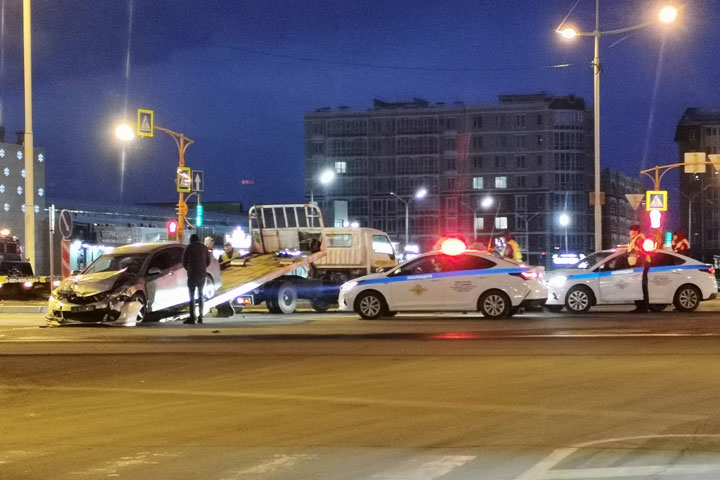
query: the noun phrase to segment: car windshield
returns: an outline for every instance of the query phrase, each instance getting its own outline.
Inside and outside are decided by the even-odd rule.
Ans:
[[[138,274],[147,256],[146,252],[142,254],[136,253],[134,254],[105,254],[97,259],[83,271],[84,274],[125,270],[130,273]]]

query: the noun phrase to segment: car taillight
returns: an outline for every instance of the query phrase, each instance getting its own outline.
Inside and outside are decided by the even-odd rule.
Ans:
[[[711,275],[715,275],[716,270],[715,269],[714,267],[710,267],[705,269],[700,269],[700,271],[705,272]]]
[[[23,287],[27,289],[28,289],[33,287],[33,282],[29,281],[27,281],[23,283]]]
[[[519,273],[512,273],[509,275],[518,276],[525,280],[536,279],[540,278],[540,273],[533,271],[523,271]]]

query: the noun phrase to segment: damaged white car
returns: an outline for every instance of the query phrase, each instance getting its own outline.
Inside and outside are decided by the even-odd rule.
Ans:
[[[183,306],[189,302],[186,270],[181,266],[185,245],[174,243],[149,243],[123,246],[102,255],[82,271],[63,280],[58,288],[53,291],[49,300],[47,319],[49,325],[88,324],[98,324],[122,326],[133,326],[145,320],[154,313]],[[212,258],[203,292],[205,298],[211,298],[221,286],[220,272],[217,260]]]

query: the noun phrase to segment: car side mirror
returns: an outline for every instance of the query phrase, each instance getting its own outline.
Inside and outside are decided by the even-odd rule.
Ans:
[[[151,276],[160,275],[161,273],[161,269],[158,267],[152,267],[148,269],[148,275]]]

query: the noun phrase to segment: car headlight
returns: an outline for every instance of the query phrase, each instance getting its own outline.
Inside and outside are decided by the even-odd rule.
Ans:
[[[340,289],[342,292],[346,292],[354,288],[359,283],[356,281],[352,281],[342,284],[342,285]]]
[[[567,280],[567,276],[558,275],[560,276],[555,276],[551,278],[548,282],[550,286],[557,287],[561,287],[565,284]]]

